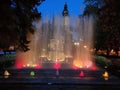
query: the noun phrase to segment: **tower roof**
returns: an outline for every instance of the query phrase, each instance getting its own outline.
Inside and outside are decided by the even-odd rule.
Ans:
[[[67,2],[66,4],[65,2],[64,7],[62,14],[64,16],[69,16],[69,10],[68,12]]]

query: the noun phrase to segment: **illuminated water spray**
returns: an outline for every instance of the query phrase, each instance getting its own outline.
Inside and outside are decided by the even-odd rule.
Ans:
[[[38,65],[46,60],[54,62],[58,61],[59,62],[65,61],[68,60],[67,62],[69,63],[69,59],[67,58],[71,58],[74,65],[80,68],[88,68],[92,66],[93,65],[92,60],[92,56],[91,52],[93,45],[93,18],[91,17],[85,16],[87,17],[79,17],[74,19],[74,21],[72,20],[71,19],[72,23],[69,23],[69,17],[63,18],[62,20],[62,17],[54,16],[52,22],[49,21],[49,19],[47,19],[41,24],[42,21],[37,23],[36,26],[36,31],[34,35],[29,34],[29,39],[31,39],[30,47],[30,51],[23,53],[19,53],[18,51],[18,58],[17,56],[18,61],[20,60],[19,64],[17,65],[19,66],[20,63],[24,63],[21,65],[29,67],[33,66],[33,67]],[[70,28],[71,27],[73,28]]]
[[[59,63],[60,63],[61,66],[59,67],[62,67],[62,63],[66,63],[71,65],[71,67],[82,68],[89,68],[94,65],[93,64],[92,56],[91,51],[93,47],[93,18],[89,16],[73,17],[73,19],[72,20],[67,11],[67,7],[65,4],[62,17],[60,16],[54,15],[52,19],[51,19],[47,17],[43,20],[37,20],[39,21],[32,23],[36,26],[34,35],[28,33],[28,39],[32,41],[31,42],[30,45],[29,43],[30,49],[28,52],[20,53],[22,52],[17,52],[16,65],[17,68],[28,67],[44,68],[40,66],[44,63]],[[54,68],[54,64],[53,64],[53,68]]]
[[[91,51],[93,47],[93,17],[87,17],[89,16],[82,17],[84,16],[77,18],[75,22],[76,23],[75,28],[76,26],[75,30],[75,34],[73,34],[77,36],[75,37],[76,39],[74,43],[74,54],[75,52],[74,57],[74,65],[79,67],[82,68],[88,68],[92,66],[93,64],[93,60]]]
[[[27,39],[31,41],[29,45],[30,50],[26,52],[23,52],[17,51],[16,63],[16,67],[18,68],[27,67],[33,67],[40,68],[40,64],[39,59],[40,55],[39,57],[41,49],[41,31],[40,33],[41,25],[41,21],[37,21],[39,22],[34,22],[35,26],[36,26],[35,31],[35,33],[34,34],[28,33],[27,37],[28,35]]]

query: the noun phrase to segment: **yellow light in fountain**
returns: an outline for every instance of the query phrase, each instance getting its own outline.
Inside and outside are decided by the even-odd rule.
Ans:
[[[80,43],[79,42],[75,42],[74,45],[79,46]]]
[[[30,64],[27,64],[27,67],[30,67]]]
[[[43,58],[47,56],[42,55],[41,57]]]
[[[83,66],[78,60],[74,60],[74,64],[76,67],[83,68]]]
[[[87,48],[87,46],[85,45],[82,47]]]
[[[103,75],[104,79],[107,80],[108,80],[109,75],[107,71],[105,71]]]
[[[69,56],[65,56],[65,58],[72,58],[72,56],[70,54]]]
[[[36,64],[32,64],[32,67],[36,67],[37,65]]]

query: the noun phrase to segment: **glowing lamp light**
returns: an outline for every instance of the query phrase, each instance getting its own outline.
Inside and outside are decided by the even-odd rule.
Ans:
[[[60,63],[56,62],[54,65],[55,70],[56,69],[59,69],[60,67]]]
[[[29,65],[31,64],[27,64],[27,67],[31,66]]]
[[[23,63],[17,62],[19,63],[15,63],[17,64],[15,65],[17,69],[21,69],[23,65],[21,64]]]
[[[87,46],[85,45],[82,47],[87,48]]]
[[[6,69],[4,72],[4,76],[9,76],[10,74]]]
[[[46,56],[42,55],[41,57],[44,58]]]
[[[81,65],[78,67],[83,68],[83,66]]]
[[[80,77],[84,77],[85,75],[83,71],[81,71],[79,75]]]
[[[103,75],[103,77],[109,77],[109,75],[107,71],[105,71]]]
[[[74,62],[73,62],[76,67],[83,68],[83,64],[80,63],[79,60],[74,60]]]
[[[35,64],[30,65],[33,67],[34,67],[38,66]]]
[[[80,64],[76,64],[75,66],[81,68],[82,68],[84,67]]]
[[[85,66],[88,68],[91,66],[87,65]]]
[[[40,65],[36,65],[35,67],[36,69],[40,69],[42,67]]]
[[[10,73],[6,70],[4,72],[4,78],[9,78]]]
[[[26,67],[26,65],[23,65],[23,67]]]
[[[107,71],[105,71],[103,75],[102,75],[106,81],[107,80],[108,80],[109,75]]]
[[[79,46],[79,42],[75,42],[74,45]]]
[[[23,59],[19,58],[17,58],[15,63],[15,67],[18,69],[21,69],[23,66],[23,62],[24,64]]]
[[[92,70],[94,71],[98,69],[97,68],[96,66],[92,66]]]
[[[22,65],[17,65],[17,69],[21,69],[22,67]]]
[[[78,70],[78,67],[77,66],[73,66],[74,71],[75,70]]]
[[[35,72],[33,71],[31,71],[30,74],[30,76],[34,77],[35,76]]]

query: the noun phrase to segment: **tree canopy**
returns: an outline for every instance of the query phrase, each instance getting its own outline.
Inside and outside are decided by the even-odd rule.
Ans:
[[[0,48],[4,50],[7,50],[11,45],[15,47],[15,49],[18,49],[22,51],[26,51],[29,50],[28,43],[31,41],[27,40],[27,34],[30,33],[34,33],[34,27],[32,23],[37,19],[39,19],[41,15],[38,11],[37,8],[37,6],[41,4],[44,0],[0,0],[0,14],[1,12],[0,17]]]
[[[120,41],[119,43],[120,39],[120,14],[119,10],[120,6],[120,2],[119,0],[115,1],[117,0],[85,0],[86,7],[84,13],[84,15],[88,15],[91,14],[96,16],[97,24],[97,26],[95,32],[96,33],[95,40],[95,47],[98,49],[104,49],[108,51],[109,53],[109,50],[113,49],[117,54],[119,53],[117,53],[120,47]]]

